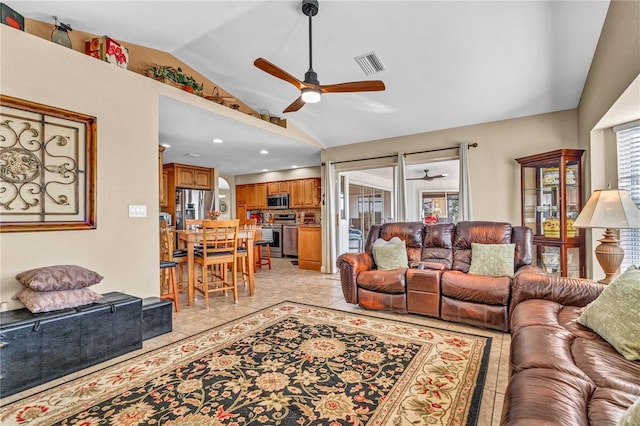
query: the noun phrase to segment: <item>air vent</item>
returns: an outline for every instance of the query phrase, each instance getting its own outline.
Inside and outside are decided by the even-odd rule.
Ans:
[[[184,154],[184,156],[189,157],[200,157],[200,154],[192,153],[186,153],[188,154]]]
[[[362,69],[366,75],[371,75],[385,70],[386,68],[377,53],[375,51],[362,55],[358,56],[354,58],[355,60]]]

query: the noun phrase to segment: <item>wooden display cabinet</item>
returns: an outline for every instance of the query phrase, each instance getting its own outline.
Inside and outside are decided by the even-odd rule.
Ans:
[[[532,228],[533,233],[534,263],[549,273],[565,277],[585,277],[585,251],[583,231],[573,225],[582,207],[582,177],[581,160],[584,150],[562,149],[515,159],[521,166],[521,209],[522,225]]]

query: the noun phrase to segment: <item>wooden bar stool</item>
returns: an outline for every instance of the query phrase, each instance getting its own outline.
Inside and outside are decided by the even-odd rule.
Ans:
[[[263,266],[268,266],[269,269],[271,269],[271,264],[270,245],[274,242],[271,240],[259,240],[254,242],[254,249],[255,267],[260,268]],[[266,257],[263,253],[263,247],[266,247]]]
[[[163,294],[164,285],[161,285],[161,293],[160,298],[166,300],[170,300],[174,303],[175,311],[179,313],[179,296],[176,277],[176,271],[177,263],[172,261],[165,261],[161,260],[160,263],[161,276],[164,275],[164,270],[169,269],[168,282],[168,292]],[[162,284],[164,284],[164,280],[162,280]]]

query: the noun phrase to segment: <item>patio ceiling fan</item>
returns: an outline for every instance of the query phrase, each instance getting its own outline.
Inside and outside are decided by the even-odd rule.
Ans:
[[[439,178],[443,178],[448,176],[448,174],[444,174],[429,176],[428,171],[430,170],[425,168],[424,173],[425,171],[425,176],[416,178],[406,178],[406,180],[419,180],[430,181]]]
[[[312,67],[312,17],[318,13],[318,0],[302,0],[302,12],[309,17],[309,68],[302,82],[295,77],[274,64],[263,58],[259,58],[254,61],[254,65],[258,68],[293,85],[301,91],[301,95],[283,111],[284,113],[297,111],[303,107],[306,103],[314,103],[319,102],[323,93],[365,92],[368,91],[380,91],[385,90],[385,86],[383,82],[379,80],[361,81],[333,84],[325,85],[320,84],[316,73]]]

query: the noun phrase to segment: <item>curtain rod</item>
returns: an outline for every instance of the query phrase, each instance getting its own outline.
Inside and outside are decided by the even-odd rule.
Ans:
[[[394,158],[398,155],[387,155],[385,156],[372,157],[357,159],[337,161],[333,162],[333,164],[339,164],[352,162],[372,160],[379,159],[390,158]],[[448,150],[454,149],[458,149],[458,146],[453,146],[453,147],[433,149],[429,150],[421,151],[414,152],[404,153],[404,156],[418,154],[433,152]],[[478,147],[478,143],[472,143],[474,144],[469,144],[469,148],[474,147]],[[324,166],[327,164],[323,161],[320,166]]]

